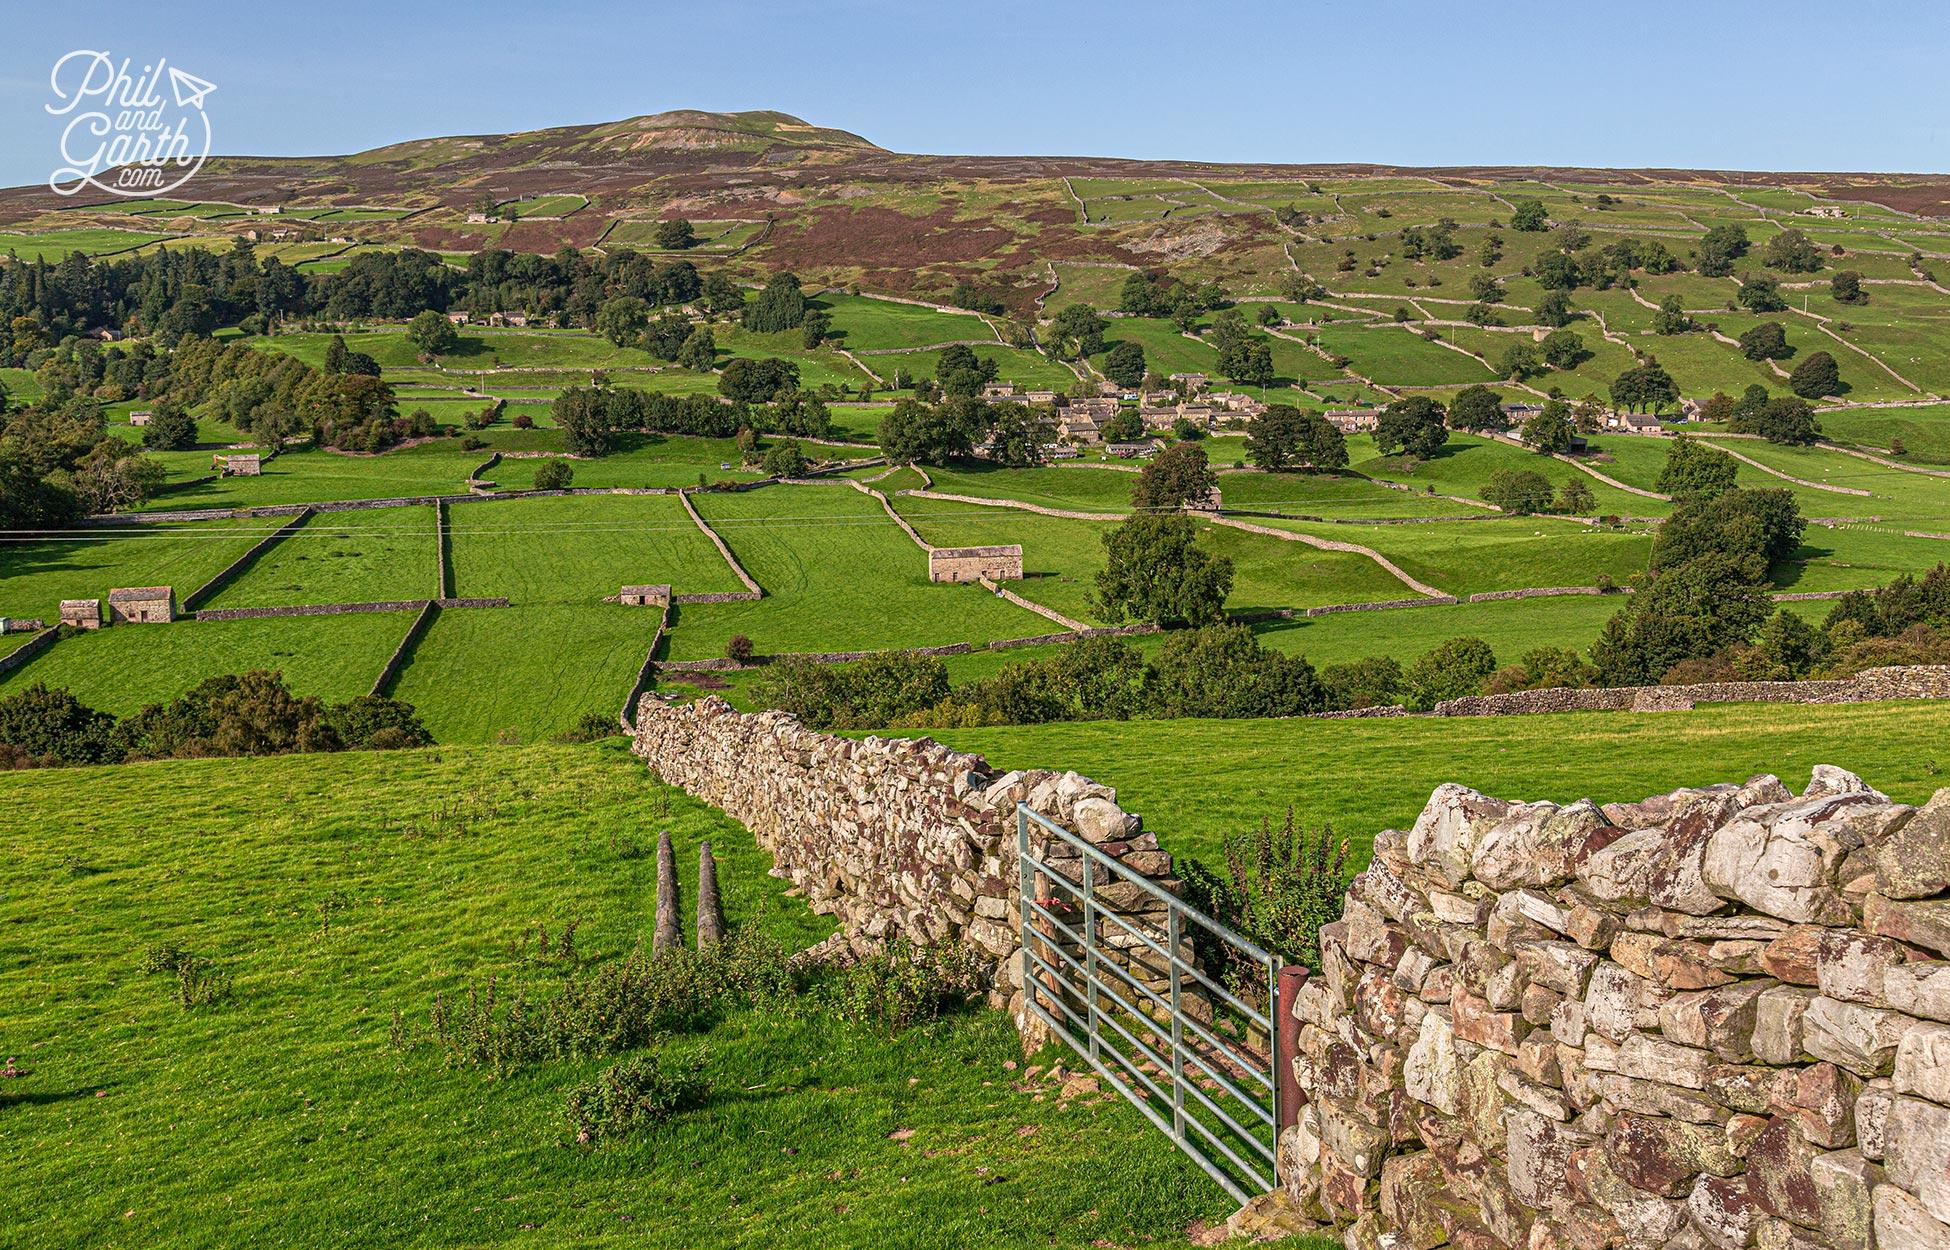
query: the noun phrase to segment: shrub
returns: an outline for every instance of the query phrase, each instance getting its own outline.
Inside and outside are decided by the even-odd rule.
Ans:
[[[878,1025],[892,1034],[919,1022],[936,1018],[944,1006],[967,1001],[980,990],[978,959],[971,946],[959,943],[930,948],[917,948],[903,938],[894,940],[886,951],[857,961],[823,984],[820,998],[838,1017],[856,1023]]]
[[[574,1086],[567,1094],[566,1117],[577,1144],[589,1144],[598,1137],[623,1137],[642,1127],[660,1123],[681,1111],[702,1103],[709,1091],[710,1083],[701,1076],[702,1060],[694,1058],[682,1063],[668,1063],[657,1055],[643,1055],[613,1064],[598,1077]]]
[[[24,756],[70,764],[100,764],[120,761],[124,752],[114,738],[115,717],[85,706],[66,688],[49,689],[44,683],[37,683],[18,693],[0,700],[0,744],[11,746]]]
[[[755,654],[754,645],[748,636],[741,634],[735,634],[726,643],[725,657],[741,665],[749,664]]]
[[[533,419],[527,412],[518,412],[511,419],[512,427],[518,429],[532,429],[534,424]]]
[[[1187,885],[1187,901],[1257,944],[1291,961],[1320,970],[1319,928],[1340,918],[1347,883],[1347,841],[1337,840],[1328,826],[1309,829],[1297,826],[1290,806],[1276,835],[1265,818],[1256,832],[1225,836],[1223,872],[1194,859],[1182,862],[1181,873]],[[1199,954],[1209,967],[1216,964],[1221,977],[1238,990],[1247,990],[1244,977],[1258,971],[1256,963],[1230,968],[1225,944],[1199,941]]]
[[[461,439],[461,447],[466,450],[478,450],[487,446],[487,441],[475,435],[469,434]]]
[[[534,480],[536,490],[567,490],[573,480],[574,472],[572,466],[565,461],[557,459],[550,459],[544,461],[537,469]]]
[[[554,736],[553,741],[564,744],[580,744],[598,741],[611,737],[622,736],[624,731],[617,717],[613,714],[591,711],[583,714],[572,728]]]
[[[1429,710],[1441,701],[1480,694],[1486,681],[1496,672],[1497,666],[1493,651],[1483,640],[1470,636],[1459,636],[1445,641],[1419,657],[1406,673],[1405,683],[1410,699],[1410,706],[1416,710]]]

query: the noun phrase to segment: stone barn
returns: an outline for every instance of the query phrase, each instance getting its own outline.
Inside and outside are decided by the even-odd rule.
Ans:
[[[102,627],[100,599],[61,600],[59,617],[60,625],[92,630]]]
[[[992,581],[1024,579],[1022,549],[1019,544],[991,546],[932,549],[928,557],[929,581],[934,582],[974,582],[986,578]]]
[[[136,410],[129,413],[129,422],[132,426],[141,427],[148,424],[153,414],[151,410]]]
[[[619,597],[620,604],[630,606],[669,606],[671,599],[672,586],[667,585],[639,585],[622,587]]]
[[[175,619],[175,602],[172,588],[168,586],[113,589],[108,598],[110,624],[169,623]]]
[[[261,474],[261,455],[257,453],[226,455],[220,454],[213,456],[213,465],[219,472],[220,476],[255,476]]]

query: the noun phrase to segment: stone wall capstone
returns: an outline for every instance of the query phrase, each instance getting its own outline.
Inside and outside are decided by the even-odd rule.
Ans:
[[[1040,1024],[1022,1009],[1015,804],[1021,801],[1172,892],[1178,889],[1170,858],[1134,814],[1119,807],[1114,790],[1071,772],[1032,770],[997,773],[978,755],[960,753],[927,739],[849,739],[812,731],[782,712],[741,714],[715,695],[678,705],[647,694],[637,706],[633,751],[662,777],[742,822],[775,858],[774,874],[792,880],[814,911],[837,918],[845,945],[860,954],[901,936],[923,946],[965,942],[983,961],[991,1006],[1008,1006],[1029,1045],[1041,1036]],[[1034,844],[1055,870],[1080,872],[1080,857],[1048,846],[1038,830]],[[1124,914],[1140,918],[1161,908],[1133,887]]]
[[[1445,1245],[1530,1250],[1679,1247],[1685,1250],[1937,1250],[1950,1242],[1950,787],[1919,808],[1894,802],[1849,772],[1822,764],[1798,796],[1771,774],[1618,804],[1501,801],[1453,784],[1438,787],[1411,829],[1378,835],[1372,863],[1347,890],[1342,918],[1321,929],[1322,969],[1291,1002],[1301,1033],[1293,1065],[1309,1101],[1280,1139],[1282,1204],[1341,1229],[1349,1250]]]

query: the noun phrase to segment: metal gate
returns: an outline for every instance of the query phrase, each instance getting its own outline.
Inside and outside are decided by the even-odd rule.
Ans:
[[[1277,1132],[1298,1113],[1299,1095],[1274,1005],[1282,999],[1282,960],[1196,910],[1081,837],[1018,803],[1017,823],[1025,1002],[1030,1010],[1241,1204],[1276,1187]],[[1292,989],[1305,969],[1287,969]]]

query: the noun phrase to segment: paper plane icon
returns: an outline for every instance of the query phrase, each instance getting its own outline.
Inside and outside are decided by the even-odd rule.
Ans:
[[[216,85],[171,66],[169,72],[172,86],[178,106],[184,108],[195,107],[201,109],[205,96],[217,89]]]

